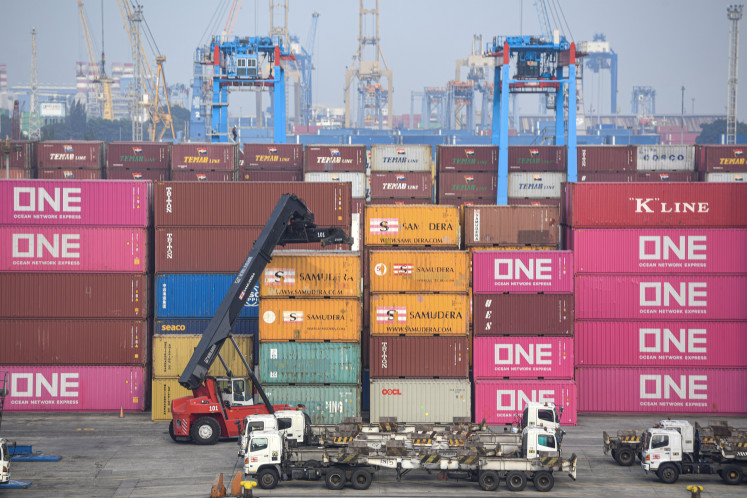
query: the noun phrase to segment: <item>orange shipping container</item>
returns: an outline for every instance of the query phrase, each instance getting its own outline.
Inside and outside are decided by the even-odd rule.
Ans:
[[[321,341],[340,342],[359,342],[361,326],[361,299],[296,299],[260,299],[259,310],[259,338],[260,342],[271,341],[300,341],[317,342]]]
[[[371,294],[370,299],[370,332],[372,336],[379,335],[467,335],[469,328],[469,297],[467,293],[461,294]]]
[[[260,297],[285,297],[289,296],[308,297],[361,297],[361,262],[359,253],[343,252],[295,251],[275,251],[272,256],[272,260],[266,267],[260,280]]]
[[[396,251],[376,250],[370,252],[370,292],[432,292],[463,293],[468,291],[470,276],[469,269],[470,265],[469,254],[465,251]]]
[[[372,246],[407,245],[430,246],[447,246],[459,249],[460,241],[459,207],[455,206],[408,205],[369,205],[365,211],[365,245]]]
[[[152,341],[152,377],[157,378],[177,378],[181,376],[202,336],[198,335],[173,335],[154,335]],[[221,348],[220,353],[223,359],[234,374],[239,376],[246,375],[246,368],[232,344],[227,343]],[[254,340],[252,336],[233,336],[250,366],[254,364]],[[220,361],[216,361],[211,367],[208,374],[212,376],[225,376],[226,372]]]

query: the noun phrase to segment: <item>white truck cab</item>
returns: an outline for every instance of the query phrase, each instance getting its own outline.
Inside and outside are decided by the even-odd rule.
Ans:
[[[247,447],[244,463],[244,474],[256,475],[265,467],[269,466],[275,468],[279,471],[279,466],[282,460],[285,449],[283,437],[278,430],[254,430],[249,432]]]
[[[662,420],[659,424],[645,432],[642,444],[642,467],[647,471],[657,471],[662,464],[669,462],[681,462],[683,458],[683,453],[690,454],[694,452],[694,439],[695,435],[694,428],[689,422],[680,420]]]
[[[4,439],[0,439],[0,483],[8,483],[10,480],[10,473],[9,469],[10,465],[10,458],[7,441]]]
[[[258,431],[276,431],[292,445],[300,445],[308,443],[307,439],[311,431],[308,415],[304,412],[300,410],[277,410],[274,415],[268,414],[256,414],[245,417],[243,423],[242,434],[239,440],[239,449],[238,453],[239,457],[245,456],[248,450],[248,445],[251,433]]]
[[[541,456],[557,456],[560,451],[560,445],[554,430],[546,427],[534,426],[528,426],[522,432],[522,456],[529,459],[533,458],[537,458]]]
[[[521,427],[535,426],[544,427],[554,430],[560,429],[560,421],[563,408],[558,409],[554,403],[550,402],[527,402],[522,413]]]

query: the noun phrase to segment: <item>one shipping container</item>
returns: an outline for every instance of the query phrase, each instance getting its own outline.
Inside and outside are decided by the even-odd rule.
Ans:
[[[42,142],[36,142],[36,156],[38,169],[49,169],[64,168],[101,170],[104,166],[105,154],[104,156],[105,143],[98,141],[46,141]]]
[[[272,261],[267,264],[260,279],[260,297],[361,297],[361,267],[360,254],[348,252],[276,251],[272,255]]]
[[[66,168],[64,169],[41,169],[37,171],[37,178],[41,180],[99,180],[104,178],[102,169]]]
[[[369,276],[371,292],[427,292],[464,293],[468,291],[470,277],[469,256],[466,251],[429,251],[425,250],[415,251],[404,250],[388,251],[379,249],[370,251],[370,257],[369,266],[373,271]]]
[[[490,171],[495,172],[498,168],[498,154],[499,150],[497,146],[489,145],[480,146],[478,145],[454,146],[444,145],[438,145],[436,157],[437,161],[437,170],[439,173],[450,172],[473,172]]]
[[[324,342],[308,343],[286,342],[263,342],[260,347],[260,355],[262,359],[259,364],[260,379],[263,385],[274,384],[359,384],[361,377],[361,353],[360,344],[354,343],[332,343]]]
[[[636,146],[624,145],[622,146],[577,146],[577,169],[579,176],[593,172],[625,172],[636,171],[637,157]]]
[[[469,375],[469,338],[465,336],[420,337],[402,336],[371,336],[369,345],[370,353],[370,377],[375,379],[388,378],[458,378],[467,379]]]
[[[169,318],[210,318],[214,315],[222,301],[225,297],[234,279],[235,274],[161,274],[156,276],[156,282],[154,300],[156,318],[160,319]],[[257,317],[259,304],[257,284],[250,294],[239,317],[244,318]]]
[[[395,171],[400,172],[417,171],[434,173],[432,150],[430,145],[400,145],[375,144],[371,146],[370,172],[385,171]]]
[[[642,145],[637,147],[637,169],[640,171],[695,171],[695,148],[691,145]]]
[[[193,354],[195,349],[202,337],[198,335],[155,335],[152,339],[152,375],[156,378],[177,378],[181,376]],[[246,375],[246,367],[233,345],[225,344],[226,347],[221,348],[220,352],[223,359],[231,371],[236,375]],[[236,336],[234,338],[248,364],[254,365],[254,342],[252,337],[246,336]],[[221,362],[215,361],[209,370],[208,375],[213,376],[225,376],[226,372]]]
[[[408,172],[404,173],[388,172],[372,172],[370,176],[371,194],[371,199],[422,199],[422,203],[430,203],[432,198],[432,175],[428,172]]]
[[[166,170],[170,169],[170,154],[171,144],[162,142],[112,142],[107,145],[106,164],[107,169],[119,169],[128,168],[154,170]]]
[[[508,174],[508,196],[512,198],[526,198],[533,199],[560,198],[561,184],[566,182],[567,173],[547,172],[537,172],[533,173],[517,172],[512,172]]]
[[[321,171],[334,171],[365,172],[367,159],[366,149],[366,145],[306,145],[304,152],[304,172]]]
[[[375,246],[404,245],[431,246],[449,246],[458,249],[460,244],[459,208],[450,206],[368,206],[365,211],[366,245]]]
[[[270,402],[274,404],[287,404],[293,406],[301,405],[305,407],[304,411],[309,414],[312,424],[321,424],[325,425],[340,424],[348,417],[359,417],[361,413],[361,389],[359,384],[349,385],[329,385],[325,386],[305,385],[288,386],[278,385],[268,385],[263,387]]]
[[[747,158],[745,155],[745,147],[742,145],[701,145],[696,147],[696,166],[698,170],[708,172],[747,172]]]
[[[356,342],[360,341],[361,319],[361,299],[308,299],[296,298],[294,299],[261,299],[259,305],[259,338],[261,342],[294,341],[302,342],[317,341],[344,342]]]
[[[308,172],[304,174],[304,181],[308,182],[331,183],[351,183],[352,187],[352,198],[362,199],[366,197],[367,183],[365,173],[355,172]]]
[[[566,149],[564,146],[508,146],[508,172],[566,172],[567,168]]]
[[[370,299],[370,331],[372,335],[400,335],[417,336],[448,335],[468,335],[469,325],[470,304],[468,294],[463,294],[371,294]]]
[[[287,170],[302,171],[303,167],[303,144],[286,144],[270,143],[266,144],[244,143],[243,150],[243,162],[242,169],[247,170]]]
[[[151,383],[150,389],[151,393],[151,421],[172,421],[171,403],[173,399],[193,396],[192,391],[185,388],[179,384],[178,378],[154,378]]]
[[[550,293],[573,293],[573,253],[569,251],[475,251],[473,255],[473,290],[475,294],[510,292],[533,293],[539,292]]]
[[[506,335],[515,336],[537,335],[558,336],[573,336],[574,312],[574,296],[569,294],[473,294],[473,330],[475,336],[502,336]]]
[[[515,422],[515,417],[521,414],[527,402],[551,402],[563,410],[560,420],[562,425],[576,426],[577,422],[577,411],[578,395],[576,383],[571,380],[517,380],[513,381],[499,380],[477,380],[474,387],[475,395],[474,421],[479,422],[485,420],[488,424],[499,425],[510,425]],[[609,384],[606,388],[612,390]]]
[[[171,167],[172,171],[186,170],[199,170],[208,171],[223,170],[232,171],[237,170],[239,165],[238,160],[238,144],[203,143],[180,143],[172,145],[171,150]]]
[[[471,413],[471,385],[469,380],[433,379],[370,379],[370,419],[372,423],[376,423],[383,417],[396,417],[398,422],[419,423],[451,423],[455,417],[469,417]]]
[[[574,339],[566,337],[475,337],[473,345],[473,379],[573,379],[574,373]]]
[[[559,241],[559,208],[547,206],[464,206],[464,241],[466,246],[521,245],[557,245]]]

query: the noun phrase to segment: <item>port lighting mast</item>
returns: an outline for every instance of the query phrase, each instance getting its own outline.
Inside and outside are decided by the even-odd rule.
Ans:
[[[32,40],[31,78],[31,98],[30,105],[29,128],[29,140],[41,140],[39,91],[38,82],[37,53],[36,34],[36,29],[32,28],[31,32]]]
[[[738,60],[738,38],[739,22],[742,16],[743,5],[732,5],[727,8],[727,14],[728,18],[731,22],[730,33],[729,58],[729,73],[727,103],[727,119],[726,144],[736,144],[737,124],[736,114],[737,108],[737,92],[738,74],[737,70]]]

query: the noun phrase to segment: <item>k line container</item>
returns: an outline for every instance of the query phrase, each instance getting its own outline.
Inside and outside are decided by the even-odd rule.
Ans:
[[[469,322],[470,304],[468,294],[370,294],[370,331],[372,335],[386,335],[431,336],[435,335],[454,336],[467,336],[469,329]]]
[[[636,171],[637,167],[637,152],[635,146],[627,145],[621,146],[577,146],[577,169],[579,177],[590,172],[629,172]]]
[[[194,335],[169,335],[163,336],[155,335],[152,340],[152,374],[154,378],[177,378],[181,376],[202,337]],[[232,372],[236,375],[246,375],[246,368],[235,348],[228,340],[220,350],[220,354]],[[234,338],[250,366],[254,364],[254,342],[252,337],[246,336],[236,336]],[[208,375],[215,376],[225,376],[226,372],[220,361],[215,361],[209,370]]]
[[[228,291],[236,274],[161,274],[156,276],[156,285],[154,297],[154,302],[156,310],[155,314],[158,319],[175,318],[212,318]],[[256,318],[258,314],[259,301],[258,296],[258,285],[256,285],[250,294],[239,317],[244,318]]]
[[[104,164],[104,153],[105,143],[97,141],[45,141],[36,143],[36,148],[37,168],[42,169],[67,168],[101,170]]]
[[[706,182],[719,183],[741,183],[747,180],[747,173],[729,173],[722,172],[718,173],[706,173]]]
[[[573,231],[574,265],[576,273],[635,273],[658,274],[666,273],[709,274],[719,273],[736,274],[747,274],[747,260],[743,257],[747,244],[747,230],[742,229],[577,229]]]
[[[202,143],[181,143],[172,145],[171,150],[171,167],[172,171],[186,170],[203,170],[207,171],[224,170],[232,171],[237,170],[239,166],[238,159],[238,144]]]
[[[107,145],[106,164],[106,169],[125,169],[123,168],[167,170],[170,169],[170,154],[171,144],[160,142],[112,142]]]
[[[747,322],[667,322],[645,321],[578,321],[575,326],[576,348],[576,360],[578,366],[636,366],[707,367],[714,366],[747,368],[747,357],[743,354],[747,347]]]
[[[304,174],[304,181],[308,182],[331,183],[351,183],[352,187],[352,197],[361,199],[366,197],[366,193],[367,183],[365,173],[357,172],[308,172]]]
[[[250,170],[243,167],[239,170],[239,181],[258,182],[300,182],[304,179],[302,170]]]
[[[637,147],[637,170],[642,171],[695,171],[695,148],[691,145],[642,145]]]
[[[112,227],[119,226],[144,227],[148,225],[150,186],[146,181],[64,181],[17,180],[0,182],[0,225],[51,225],[102,226]]]
[[[274,143],[260,144],[244,143],[243,150],[243,168],[247,170],[297,170],[299,171],[303,169],[303,144],[278,144]]]
[[[747,398],[743,395],[747,387],[747,369],[701,368],[691,366],[687,368],[607,368],[589,367],[577,368],[576,377],[579,390],[579,411],[590,413],[656,413],[671,414],[680,413],[743,414],[747,412]]]
[[[361,297],[361,263],[360,254],[346,251],[321,253],[317,251],[274,251],[271,260],[265,268],[260,279],[260,297]]]
[[[566,181],[567,173],[547,172],[537,172],[533,173],[517,172],[512,172],[508,174],[508,196],[515,198],[544,199],[545,198],[560,198],[561,184]]]
[[[746,148],[741,145],[702,145],[696,147],[696,166],[698,170],[709,172],[747,172],[747,157],[745,154]]]
[[[109,180],[139,180],[162,181],[168,181],[170,178],[170,171],[167,169],[145,169],[123,168],[106,169],[106,178]]]
[[[369,279],[371,292],[424,292],[465,293],[469,290],[470,268],[469,254],[465,251],[412,251],[404,250],[388,251],[383,249],[370,251],[370,267],[373,271],[369,274]]]
[[[10,394],[5,398],[5,411],[50,412],[115,411],[144,411],[147,383],[145,367],[137,366],[10,366],[0,365],[0,369],[10,372]]]
[[[648,171],[614,172],[602,172],[586,171],[578,174],[578,182],[600,182],[604,183],[617,182],[623,182],[627,183],[634,182],[698,182],[698,173],[695,171],[668,171],[664,172]]]
[[[516,292],[521,293],[573,293],[573,253],[569,251],[475,251],[473,255],[473,290],[475,294],[486,293]]]
[[[171,178],[173,181],[184,182],[232,182],[238,180],[238,170],[211,170],[189,169],[185,169],[181,170],[171,170]]]
[[[372,423],[376,423],[383,417],[396,417],[398,422],[423,423],[451,423],[455,417],[469,417],[471,413],[471,385],[469,380],[431,379],[370,379],[370,419]]]
[[[474,379],[573,379],[574,373],[574,339],[563,337],[474,337],[473,374]]]
[[[373,336],[370,340],[370,376],[375,379],[390,378],[458,378],[467,379],[469,375],[469,338],[465,336],[455,337],[421,337],[393,336],[389,337]]]
[[[8,318],[126,318],[144,319],[149,316],[149,279],[147,275],[137,274],[31,273],[0,273],[0,288],[6,290],[0,302],[0,316]]]
[[[301,342],[318,341],[341,342],[359,342],[361,326],[361,299],[296,299],[261,299],[259,305],[259,338],[261,342],[296,341]]]
[[[367,159],[366,149],[366,145],[306,145],[304,152],[304,172],[321,171],[338,171],[365,172]]]
[[[408,245],[427,246],[448,246],[459,249],[460,239],[459,208],[449,206],[389,206],[368,206],[365,212],[365,243],[369,246]]]
[[[564,146],[508,146],[508,171],[513,172],[517,171],[524,172],[565,172],[567,169],[566,151]]]
[[[498,147],[490,145],[484,146],[457,146],[439,145],[437,148],[437,170],[439,173],[448,172],[460,172],[497,171],[498,167]]]
[[[747,320],[747,309],[744,305],[744,297],[747,293],[747,276],[673,275],[595,275],[588,274],[576,276],[576,319],[673,320],[704,321],[717,320]]]
[[[259,365],[260,378],[263,385],[272,384],[359,384],[361,376],[361,353],[360,344],[354,343],[330,343],[326,342],[310,343],[280,342],[263,342],[260,347],[260,355],[262,359]]]
[[[497,190],[497,172],[440,172],[438,178],[438,187],[439,199],[459,198],[464,199],[485,198],[483,197],[495,198]]]
[[[473,330],[475,336],[525,336],[529,335],[558,336],[573,336],[574,312],[574,296],[570,294],[473,294]]]
[[[372,172],[383,171],[387,171],[408,172],[406,171],[434,172],[432,157],[432,150],[430,145],[396,145],[374,144],[371,148],[370,168]]]
[[[36,166],[36,162],[34,156],[34,147],[37,142],[31,141],[24,141],[12,140],[9,147],[5,147],[5,143],[1,149],[4,157],[7,157],[9,162],[8,165],[10,169],[16,169],[33,170]],[[5,158],[3,158],[2,165],[3,170],[5,166]]]
[[[521,245],[557,245],[559,241],[559,211],[558,207],[542,206],[464,206],[464,242],[466,246]]]
[[[573,426],[577,425],[577,406],[581,398],[578,393],[576,383],[571,380],[517,380],[513,381],[497,380],[477,380],[474,387],[475,395],[475,403],[474,420],[480,423],[483,419],[489,424],[510,425],[514,420],[515,415],[521,413],[528,402],[553,402],[558,409],[563,408],[560,424]],[[605,387],[611,391],[615,390],[610,385]]]
[[[306,385],[289,386],[275,385],[263,386],[266,394],[272,404],[281,404],[285,403],[294,406],[301,404],[305,406],[305,412],[310,416],[312,424],[341,424],[346,417],[359,417],[361,413],[361,387],[357,384],[349,385],[330,385],[326,386]]]
[[[149,270],[147,235],[146,230],[137,228],[88,228],[40,227],[31,225],[0,227],[0,271],[19,272],[46,272],[145,273]]]
[[[423,199],[423,203],[430,203],[432,196],[432,175],[428,172],[410,172],[406,173],[386,172],[372,172],[370,176],[371,190],[371,198],[396,199],[407,199],[414,198]]]
[[[148,353],[149,322],[141,320],[18,320],[3,319],[0,323],[0,364],[13,365],[97,365],[108,364],[133,365],[145,366],[149,362]]]
[[[192,391],[185,388],[178,383],[178,378],[154,378],[151,383],[150,392],[151,390],[151,416],[153,421],[172,421],[171,404],[172,400],[183,397],[192,396]]]
[[[66,168],[64,169],[41,169],[37,170],[37,178],[43,180],[99,180],[104,178],[103,173],[101,169],[67,168]]]

